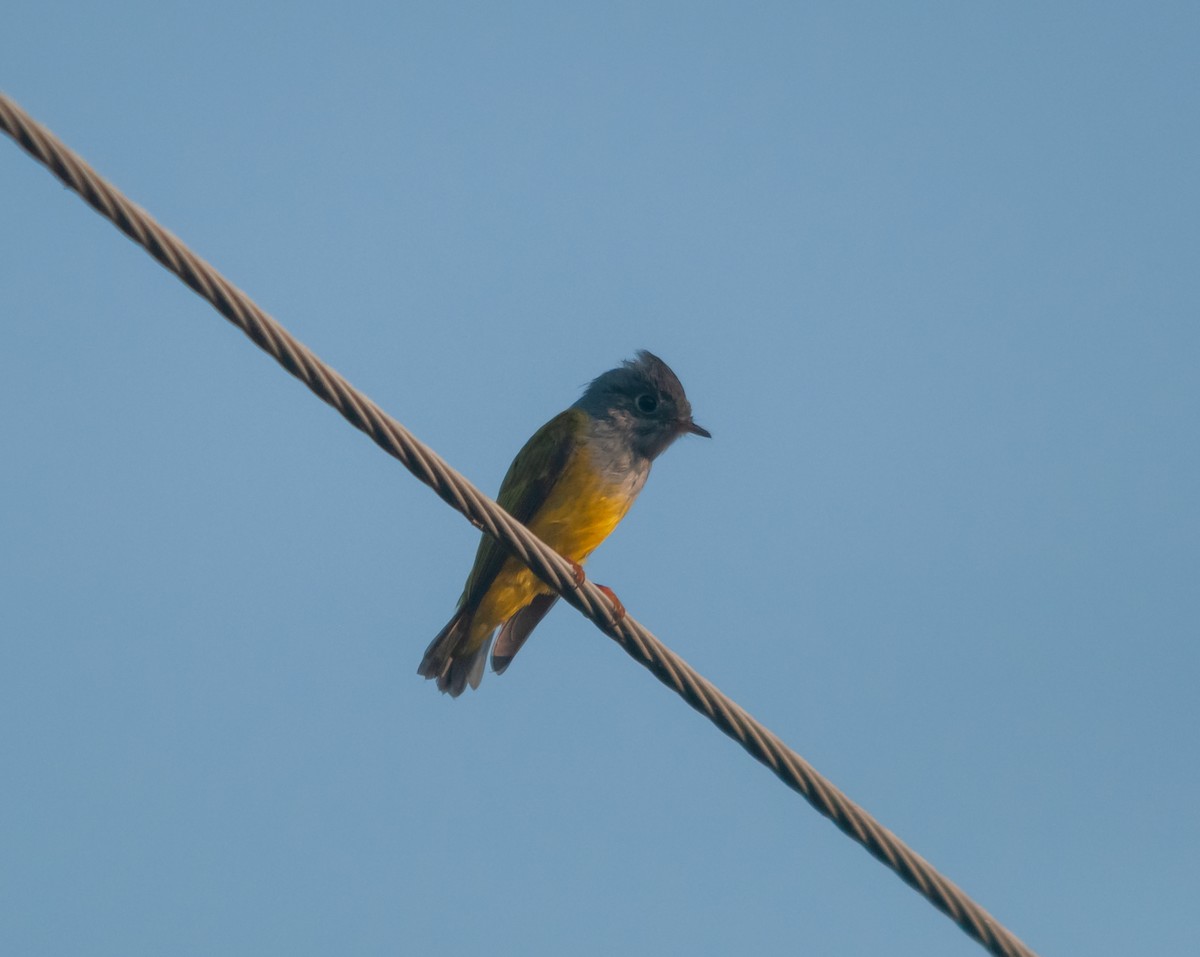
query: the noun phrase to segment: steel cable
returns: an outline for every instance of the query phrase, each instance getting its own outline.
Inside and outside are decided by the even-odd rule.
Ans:
[[[580,610],[630,655],[783,781],[997,957],[1036,957],[1035,953],[931,865],[834,786],[794,751],[716,688],[630,616],[615,621],[610,601],[589,580],[576,585],[571,565],[317,357],[244,294],[99,175],[88,164],[0,92],[0,125],[18,144],[203,298],[290,372],[479,528],[500,540],[566,600]]]

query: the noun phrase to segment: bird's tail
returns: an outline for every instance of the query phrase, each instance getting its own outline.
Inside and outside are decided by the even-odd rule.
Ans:
[[[439,690],[456,697],[462,693],[468,684],[473,688],[477,688],[482,678],[491,636],[487,636],[474,650],[467,650],[473,615],[466,609],[460,609],[429,645],[418,669],[418,673],[428,679],[436,679]]]
[[[558,599],[558,595],[554,593],[543,593],[535,596],[530,603],[506,621],[500,629],[492,654],[492,666],[495,673],[502,674],[538,624]]]

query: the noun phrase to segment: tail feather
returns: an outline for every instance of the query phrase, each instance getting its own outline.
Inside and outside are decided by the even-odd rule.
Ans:
[[[507,620],[501,628],[492,655],[492,666],[495,673],[502,674],[538,624],[558,599],[558,595],[554,593],[542,593],[534,597],[531,602]]]
[[[464,647],[470,636],[471,615],[466,609],[459,610],[428,646],[417,673],[428,679],[436,679],[439,691],[448,693],[453,697],[459,696],[468,685],[477,689],[482,677],[492,635],[487,636],[474,651],[467,651]]]

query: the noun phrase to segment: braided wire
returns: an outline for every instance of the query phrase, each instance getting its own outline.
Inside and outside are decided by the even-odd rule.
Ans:
[[[99,175],[88,164],[0,92],[0,127],[30,154],[223,315],[306,386],[482,530],[503,543],[549,585],[659,679],[862,846],[996,957],[1036,957],[1035,953],[918,854],[835,787],[798,754],[715,687],[629,615],[615,620],[612,603],[589,581],[575,582],[572,565],[529,531],[320,359],[218,272]]]

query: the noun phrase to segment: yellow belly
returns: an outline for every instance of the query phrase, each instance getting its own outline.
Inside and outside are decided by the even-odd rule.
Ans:
[[[629,510],[638,490],[627,483],[614,483],[592,467],[586,449],[582,449],[574,455],[543,505],[528,523],[533,532],[561,555],[582,565],[590,554],[613,530]],[[493,630],[530,602],[537,595],[551,590],[518,559],[508,558],[480,603],[473,622],[469,647],[476,647]]]

